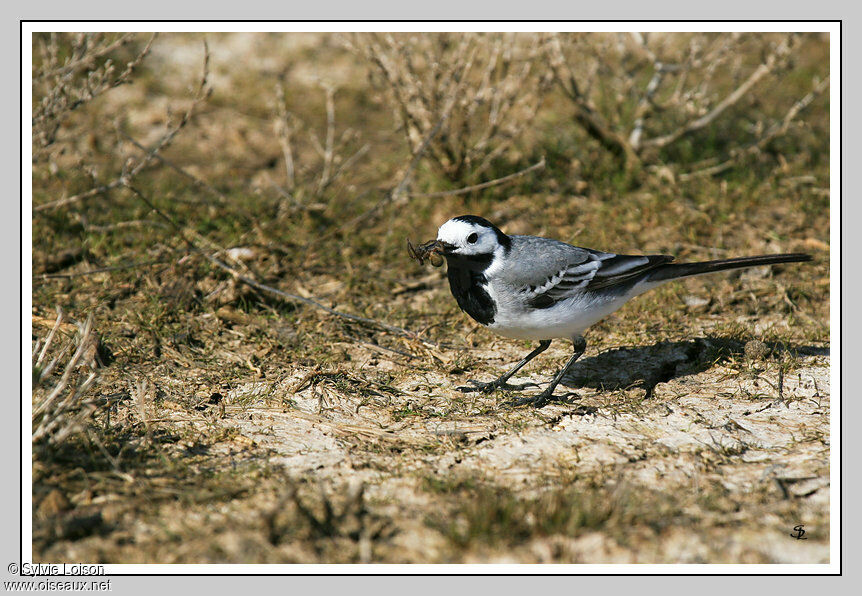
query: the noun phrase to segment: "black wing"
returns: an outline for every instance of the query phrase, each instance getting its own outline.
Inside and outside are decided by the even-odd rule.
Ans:
[[[654,269],[673,260],[673,256],[663,255],[633,256],[629,255],[618,255],[591,250],[587,261],[572,265],[563,269],[539,286],[531,286],[524,291],[533,295],[528,298],[528,304],[534,308],[547,308],[573,295],[616,287],[623,291],[627,290]]]

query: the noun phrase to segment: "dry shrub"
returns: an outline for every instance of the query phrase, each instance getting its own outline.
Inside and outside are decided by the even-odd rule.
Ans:
[[[281,204],[280,213],[291,213],[298,210],[324,210],[328,204],[327,192],[337,181],[345,179],[345,174],[353,174],[352,170],[369,150],[371,145],[365,143],[356,148],[360,137],[359,131],[348,127],[336,135],[335,87],[330,84],[321,84],[324,94],[326,122],[322,139],[313,128],[288,109],[284,83],[280,82],[276,84],[275,115],[273,125],[282,153],[285,172],[285,181],[283,186],[273,181],[272,185],[284,199]],[[303,132],[313,151],[296,151],[297,138]]]
[[[695,168],[698,174],[715,174],[730,168],[745,156],[758,152],[774,139],[788,132],[799,114],[828,86],[828,77],[813,77],[807,94],[780,105],[781,98],[794,97],[793,88],[784,82],[793,73],[804,46],[802,36],[795,34],[689,33],[674,34],[654,33],[584,34],[547,35],[545,49],[557,86],[571,101],[576,122],[606,149],[619,156],[628,170],[673,159],[669,149],[699,132],[708,130],[713,136],[723,126],[733,138]],[[758,106],[772,107],[771,114]]]
[[[33,96],[33,133],[34,161],[45,159],[49,148],[57,142],[58,132],[73,112],[111,89],[130,82],[134,73],[149,53],[155,35],[119,69],[114,57],[136,41],[135,34],[93,33],[51,33],[34,36],[34,61],[32,74]]]
[[[486,175],[494,161],[511,147],[533,120],[550,85],[550,76],[536,67],[541,48],[540,37],[530,34],[464,34],[437,33],[433,34],[357,34],[349,43],[349,47],[372,65],[372,83],[385,89],[413,155],[419,154],[427,142],[427,157],[438,173],[457,183],[472,183]]]
[[[34,213],[69,205],[126,185],[146,168],[156,163],[167,163],[161,154],[189,122],[197,109],[210,95],[212,89],[208,85],[209,49],[204,47],[203,73],[189,107],[178,115],[168,113],[166,131],[151,145],[145,147],[124,131],[119,113],[100,114],[94,122],[80,117],[76,122],[70,118],[71,114],[112,89],[130,82],[148,54],[157,35],[152,35],[138,51],[127,48],[138,41],[134,34],[119,35],[99,33],[55,34],[34,38],[33,93],[33,158],[34,174],[61,180],[68,178],[63,170],[68,166],[90,177],[89,189],[68,197],[68,183],[64,182],[62,196],[34,206]],[[106,168],[111,170],[108,182],[99,182],[100,165],[93,153],[107,160]],[[114,55],[121,55],[124,51],[133,53],[118,73]]]

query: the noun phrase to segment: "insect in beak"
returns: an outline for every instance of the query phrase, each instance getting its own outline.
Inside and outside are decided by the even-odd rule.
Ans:
[[[429,260],[433,267],[438,267],[442,266],[444,260],[442,255],[447,251],[447,244],[438,240],[434,240],[415,246],[407,238],[407,248],[410,258],[418,261],[420,265],[424,265],[425,260]]]

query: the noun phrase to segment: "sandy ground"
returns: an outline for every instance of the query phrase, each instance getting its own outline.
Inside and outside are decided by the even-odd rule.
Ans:
[[[393,518],[410,518],[410,512],[435,507],[430,497],[419,485],[419,474],[490,479],[514,492],[529,492],[533,479],[559,476],[562,484],[569,475],[609,478],[634,486],[650,487],[664,493],[720,488],[726,500],[753,505],[719,512],[710,527],[665,533],[652,549],[626,547],[597,531],[556,543],[542,540],[525,546],[526,552],[475,554],[475,561],[694,562],[714,561],[718,551],[722,561],[766,561],[780,563],[829,562],[828,526],[829,502],[829,430],[830,396],[828,355],[801,356],[803,364],[779,382],[778,373],[753,366],[745,375],[718,365],[702,372],[681,375],[656,384],[647,397],[645,388],[605,391],[582,387],[566,394],[571,403],[549,405],[541,410],[508,407],[500,396],[468,396],[462,413],[451,415],[450,399],[464,399],[448,379],[435,375],[413,379],[398,388],[445,414],[438,418],[425,415],[384,423],[373,404],[362,404],[323,385],[312,384],[301,370],[282,381],[273,394],[292,395],[295,409],[249,407],[229,418],[243,436],[271,452],[271,462],[282,465],[294,476],[311,475],[330,486],[366,486],[366,497],[387,504]],[[685,369],[686,351],[698,350],[697,342],[630,350],[628,371],[643,370],[647,359],[652,367]],[[400,532],[405,560],[425,560],[434,541],[425,527]],[[566,382],[578,386],[578,375],[603,363],[603,356],[587,356]],[[793,502],[807,518],[789,519],[768,503]],[[232,398],[247,397],[261,388],[254,384],[238,388]],[[789,538],[797,524],[805,524],[809,541]],[[744,531],[722,531],[720,527],[744,520]],[[544,382],[539,374],[513,380],[517,382]],[[368,451],[369,444],[400,448]]]

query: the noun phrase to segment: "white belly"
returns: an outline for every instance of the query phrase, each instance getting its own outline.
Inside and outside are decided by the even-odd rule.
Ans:
[[[497,304],[497,311],[494,322],[487,327],[500,335],[512,338],[526,340],[540,340],[560,338],[571,339],[581,335],[586,329],[620,308],[630,299],[658,284],[643,284],[634,291],[625,295],[606,295],[602,297],[579,295],[561,301],[546,309],[525,308],[519,300],[514,299],[507,302],[505,297],[509,295],[494,291],[493,284],[486,288]]]

